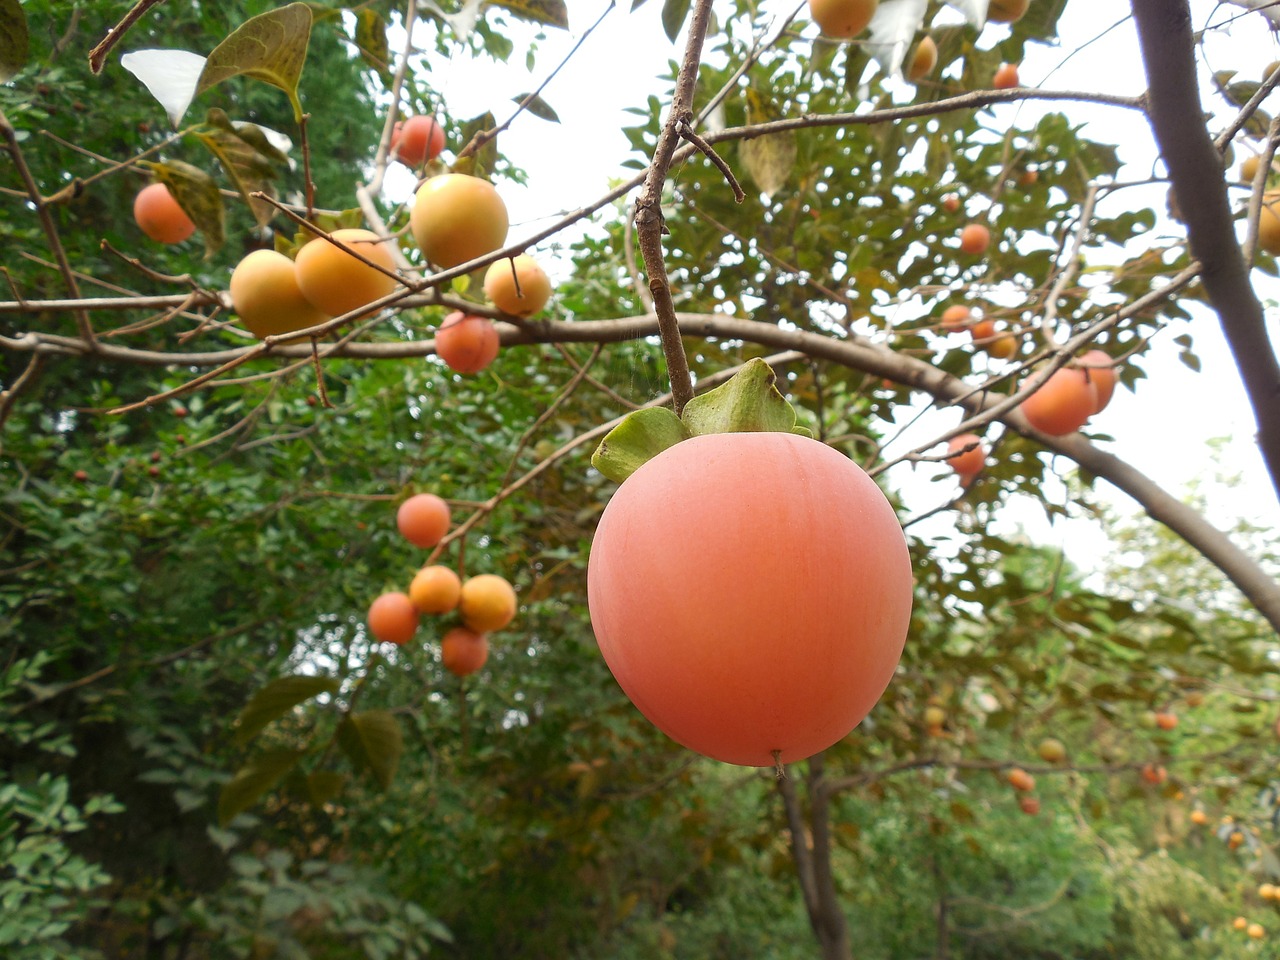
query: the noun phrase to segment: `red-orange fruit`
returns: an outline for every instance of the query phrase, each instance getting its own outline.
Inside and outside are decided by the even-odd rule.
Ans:
[[[1060,436],[1074,432],[1082,427],[1097,408],[1097,389],[1094,383],[1081,369],[1065,367],[1054,372],[1042,386],[1021,404],[1020,409],[1030,424],[1036,429],[1053,436]]]
[[[403,645],[411,639],[416,631],[419,617],[418,612],[407,595],[400,592],[387,592],[376,598],[369,608],[367,620],[371,634],[380,641]]]
[[[1020,808],[1025,814],[1035,816],[1041,811],[1041,804],[1038,798],[1031,796],[1023,796],[1019,798],[1019,804]]]
[[[485,317],[464,314],[460,311],[455,311],[447,316],[436,332],[435,349],[438,356],[454,371],[466,374],[477,373],[489,365],[497,356],[500,344],[499,335],[493,322]]]
[[[946,308],[941,315],[941,323],[944,329],[953,330],[963,329],[968,325],[972,317],[971,309],[963,305],[953,305]]]
[[[941,206],[947,213],[954,213],[959,211],[961,204],[959,196],[954,193],[948,193],[941,198]]]
[[[448,532],[451,517],[448,503],[437,495],[422,493],[410,497],[397,508],[397,526],[401,534],[412,544],[425,549],[435,547]]]
[[[479,670],[487,660],[489,649],[486,635],[464,627],[455,627],[446,632],[441,641],[442,662],[446,669],[460,677],[467,676]]]
[[[810,14],[825,36],[840,39],[852,38],[863,31],[869,25],[878,5],[878,0],[809,0]]]
[[[972,477],[979,473],[985,465],[986,455],[979,436],[972,433],[965,433],[952,438],[949,442],[947,462],[955,472],[963,477]]]
[[[1016,64],[1002,63],[993,76],[992,86],[996,89],[1007,89],[1019,86],[1020,81],[1018,68]]]
[[[897,516],[875,483],[849,459],[824,444],[790,433],[705,434],[676,444],[649,461],[623,482],[602,514],[590,553],[587,595],[592,623],[604,659],[635,707],[672,739],[711,758],[743,765],[766,766],[806,758],[845,737],[872,709],[893,676],[902,652],[912,601],[911,563]]]
[[[979,223],[970,223],[963,228],[960,234],[960,249],[962,253],[969,255],[979,255],[986,252],[990,245],[991,235],[988,227]]]
[[[1033,776],[1021,768],[1013,768],[1007,772],[1007,780],[1014,789],[1021,792],[1028,792],[1034,789],[1035,781]]]
[[[1140,772],[1143,780],[1149,784],[1156,785],[1164,783],[1167,778],[1167,772],[1165,767],[1152,764],[1147,764],[1142,767]]]
[[[418,612],[426,614],[441,614],[450,612],[458,606],[461,593],[461,581],[457,573],[450,568],[442,565],[432,565],[421,568],[412,579],[409,590],[409,596]]]
[[[1155,716],[1156,726],[1163,731],[1171,731],[1176,728],[1178,721],[1177,715],[1171,712],[1157,712]]]
[[[195,232],[196,226],[177,201],[164,183],[155,182],[142,189],[135,197],[133,211],[137,224],[148,237],[159,242],[169,244],[180,242],[188,238]]]
[[[987,319],[983,319],[972,324],[969,329],[971,337],[976,341],[980,341],[985,340],[995,335],[996,329],[994,321]]]
[[[1029,8],[1030,0],[990,0],[987,15],[989,21],[1009,23],[1015,22],[1023,17]]]
[[[412,168],[417,168],[436,157],[443,151],[445,144],[445,134],[443,129],[434,117],[426,115],[416,115],[399,121],[394,125],[390,143],[393,158]]]
[[[1087,352],[1079,358],[1080,364],[1096,387],[1097,395],[1097,404],[1094,413],[1101,412],[1110,402],[1118,379],[1118,375],[1111,356],[1098,348]]]

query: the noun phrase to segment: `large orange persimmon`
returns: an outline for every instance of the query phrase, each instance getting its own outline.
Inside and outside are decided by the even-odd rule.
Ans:
[[[1078,431],[1098,408],[1097,384],[1082,369],[1065,367],[1056,371],[1030,396],[1020,404],[1020,409],[1032,426],[1046,434],[1059,436]]]
[[[499,249],[505,241],[509,226],[508,212],[503,200],[489,181],[465,174],[451,173],[430,178],[418,189],[410,216],[411,230],[424,256],[433,264],[443,268],[453,267]]]
[[[1094,383],[1097,394],[1097,404],[1093,413],[1100,413],[1110,402],[1118,379],[1118,375],[1111,356],[1101,349],[1093,349],[1080,356],[1080,361],[1090,380]]]
[[[893,509],[874,482],[848,458],[819,442],[790,433],[710,433],[679,442],[645,463],[624,481],[601,516],[590,553],[587,588],[591,620],[603,656],[625,693],[645,716],[675,741],[712,758],[742,765],[771,765],[806,758],[843,738],[867,715],[887,686],[901,657],[912,604],[912,571],[905,540]]]
[[[852,38],[863,31],[869,24],[878,6],[878,0],[809,0],[810,14],[825,36],[842,39]]]

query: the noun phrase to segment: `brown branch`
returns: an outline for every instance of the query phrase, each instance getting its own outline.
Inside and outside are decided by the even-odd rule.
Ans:
[[[116,26],[109,30],[105,37],[91,50],[88,59],[92,74],[101,74],[106,58],[112,49],[129,29],[149,10],[164,0],[139,0],[135,5]]]

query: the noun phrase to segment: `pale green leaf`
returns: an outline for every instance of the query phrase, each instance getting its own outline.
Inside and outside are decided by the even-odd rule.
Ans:
[[[603,438],[591,459],[592,465],[605,477],[620,483],[651,459],[678,442],[689,438],[690,434],[680,419],[668,407],[652,407],[633,412]]]
[[[245,75],[277,87],[287,94],[294,109],[295,120],[301,121],[302,110],[297,90],[307,51],[313,18],[309,4],[296,2],[249,19],[218,45],[209,56],[197,88],[198,94],[231,77]]]

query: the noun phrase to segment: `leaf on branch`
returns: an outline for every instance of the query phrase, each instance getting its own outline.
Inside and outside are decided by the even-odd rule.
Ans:
[[[209,56],[196,91],[201,93],[234,76],[245,75],[277,87],[286,93],[294,109],[295,120],[301,121],[303,113],[297,90],[307,51],[313,18],[309,4],[296,2],[249,19],[218,45]]]
[[[387,34],[388,24],[378,11],[366,8],[361,10],[357,21],[355,41],[363,60],[386,81],[390,81],[390,52]]]
[[[209,174],[197,167],[181,161],[147,164],[156,180],[166,184],[179,204],[196,225],[204,240],[207,258],[221,248],[225,241],[224,210],[222,199],[215,181]]]
[[[177,127],[196,94],[201,75],[206,65],[206,57],[185,50],[145,49],[124,54],[121,59],[121,65],[135,75],[163,107],[173,126]]]
[[[645,463],[675,444],[689,438],[691,434],[679,417],[668,407],[652,407],[633,412],[603,438],[591,459],[592,466],[608,479],[621,483]]]
[[[19,0],[0,0],[0,83],[5,83],[19,72],[26,65],[29,55],[29,34],[27,22]]]
[[[403,749],[403,736],[398,722],[392,713],[382,710],[371,710],[350,714],[344,718],[338,730],[338,744],[356,770],[368,770],[383,789],[387,789],[393,780]]]
[[[264,226],[276,215],[276,209],[266,201],[252,198],[251,194],[259,191],[274,196],[275,191],[271,181],[277,178],[276,164],[289,158],[276,150],[262,130],[251,124],[234,125],[223,111],[214,109],[209,111],[206,128],[198,132],[198,137],[217,159],[232,182],[250,207],[259,226]]]
[[[266,752],[243,766],[223,788],[220,794],[218,806],[218,817],[220,825],[224,826],[236,816],[255,805],[262,796],[277,785],[296,765],[305,753],[298,750],[280,749]]]
[[[915,35],[922,25],[927,6],[927,0],[885,0],[879,4],[869,26],[869,38],[864,46],[867,54],[876,60],[886,76],[901,77],[901,66]],[[983,6],[983,15],[985,20],[986,0],[975,0]]]
[[[506,9],[522,19],[567,30],[569,27],[567,7],[563,0],[491,0],[495,5]]]
[[[461,158],[452,166],[455,172],[466,173],[487,179],[495,167],[498,155],[496,143],[496,137],[492,137],[478,150],[467,156]],[[474,136],[485,131],[496,129],[497,123],[492,111],[464,123],[462,127],[461,136],[463,144],[469,144]]]
[[[741,141],[738,148],[739,154],[752,180],[761,192],[771,197],[784,187],[791,176],[797,156],[797,143],[795,133],[790,130]],[[753,87],[749,87],[746,92],[746,119],[748,126],[780,119],[780,113],[773,104]]]
[[[664,0],[661,18],[664,30],[669,39],[674,43],[677,38],[691,7],[691,0]]]
[[[524,109],[538,118],[555,123],[560,123],[559,115],[539,96],[533,96],[525,106]],[[512,97],[512,101],[518,104],[523,103],[529,94]]]
[[[322,693],[335,694],[340,684],[337,679],[329,676],[292,675],[273,680],[255,693],[238,717],[234,740],[237,745],[245,745],[271,722],[285,715],[296,706]]]
[[[346,776],[336,771],[324,770],[318,770],[307,774],[306,779],[306,788],[308,800],[313,807],[320,808],[340,795],[346,784]]]

